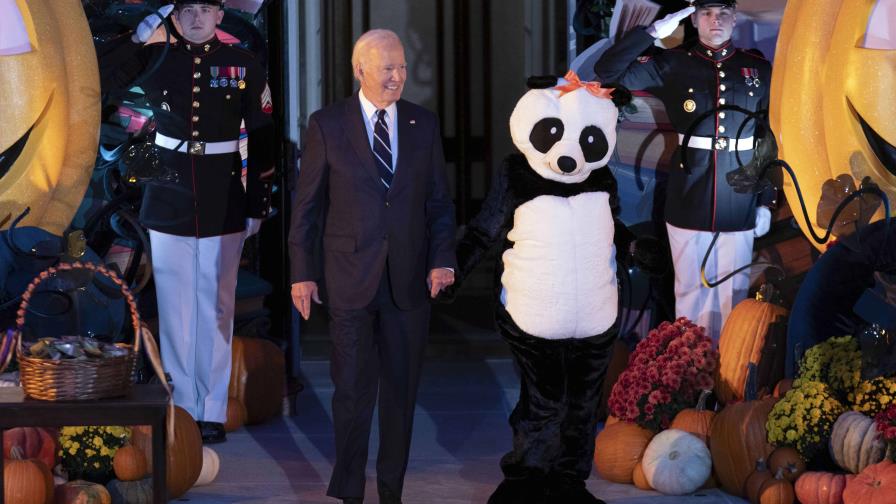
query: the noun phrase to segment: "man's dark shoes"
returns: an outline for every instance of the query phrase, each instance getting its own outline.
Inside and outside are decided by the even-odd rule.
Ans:
[[[196,421],[201,434],[202,440],[204,444],[211,444],[220,443],[226,441],[226,435],[223,424],[218,422]]]

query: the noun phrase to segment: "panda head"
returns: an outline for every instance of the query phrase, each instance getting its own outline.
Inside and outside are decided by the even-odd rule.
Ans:
[[[525,156],[531,168],[543,178],[563,183],[576,183],[584,181],[592,171],[606,165],[616,144],[617,107],[630,102],[631,96],[626,89],[616,86],[611,95],[608,89],[600,89],[595,82],[580,86],[568,80],[573,74],[568,74],[566,80],[553,77],[533,77],[527,82],[532,89],[520,99],[510,117],[510,130],[514,144]]]

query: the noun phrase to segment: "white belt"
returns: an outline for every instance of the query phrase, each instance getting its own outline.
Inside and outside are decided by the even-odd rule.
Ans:
[[[754,139],[752,136],[738,139],[726,137],[703,137],[693,136],[689,138],[688,147],[709,150],[716,150],[741,151],[752,150],[754,146]],[[681,145],[684,139],[684,134],[679,134],[679,142]]]
[[[195,155],[207,155],[231,153],[239,151],[239,140],[212,142],[192,141],[182,140],[166,136],[156,132],[155,144],[161,147],[179,152],[187,153]]]

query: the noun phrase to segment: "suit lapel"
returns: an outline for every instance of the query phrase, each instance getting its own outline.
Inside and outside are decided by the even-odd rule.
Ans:
[[[356,155],[362,166],[362,170],[368,173],[373,179],[378,186],[382,187],[382,182],[374,160],[372,150],[368,142],[366,127],[363,121],[362,111],[357,92],[351,98],[345,102],[344,117],[345,133],[353,147]]]
[[[397,102],[397,117],[396,123],[398,134],[398,155],[394,177],[390,192],[405,184],[412,178],[412,174],[408,172],[413,169],[410,163],[412,157],[411,153],[414,151],[417,144],[416,126],[417,118],[411,115],[412,112],[402,99]]]

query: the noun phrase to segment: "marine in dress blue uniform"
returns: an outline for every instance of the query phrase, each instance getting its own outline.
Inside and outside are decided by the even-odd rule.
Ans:
[[[631,89],[649,91],[662,101],[681,142],[689,128],[693,128],[689,145],[679,147],[685,149],[686,163],[670,168],[665,205],[665,220],[669,231],[676,277],[676,316],[685,316],[705,327],[716,340],[731,307],[745,297],[749,284],[749,272],[743,272],[714,290],[704,287],[700,280],[700,263],[714,233],[721,233],[707,266],[707,278],[715,278],[751,261],[754,230],[759,236],[768,230],[769,207],[775,202],[776,190],[772,188],[759,194],[734,192],[725,175],[738,168],[737,155],[744,164],[752,160],[755,122],[748,122],[737,139],[745,114],[730,110],[719,110],[694,125],[696,117],[721,105],[735,105],[751,111],[767,109],[772,65],[762,57],[734,46],[729,36],[735,21],[736,0],[696,0],[692,17],[700,36],[675,48],[644,55],[657,39],[656,29],[664,23],[672,28],[693,9],[687,9],[656,22],[650,28],[636,28],[607,50],[594,66],[600,82],[618,82]],[[720,35],[725,38],[714,44],[711,39]],[[760,221],[757,229],[757,207]]]
[[[197,20],[184,29],[185,13],[219,13],[223,2],[214,0],[176,1],[175,18],[182,19],[176,28],[182,32],[170,46],[161,65],[141,86],[156,111],[156,141],[164,167],[173,174],[172,180],[146,183],[139,219],[150,231],[154,274],[159,311],[163,363],[173,379],[175,402],[198,420],[206,441],[222,441],[230,370],[236,274],[247,227],[256,228],[269,211],[270,182],[273,166],[273,130],[271,94],[264,70],[250,51],[220,42],[209,25]],[[98,49],[104,91],[127,86],[166,50],[164,42],[144,44],[128,34]],[[239,146],[240,126],[244,121],[248,136],[247,178],[244,187]],[[211,36],[198,44],[184,37],[198,26]]]

